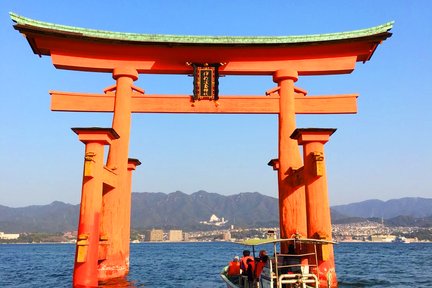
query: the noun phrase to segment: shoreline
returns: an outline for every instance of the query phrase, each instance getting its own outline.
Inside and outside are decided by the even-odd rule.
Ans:
[[[199,243],[235,243],[237,242],[225,241],[153,241],[133,242],[131,240],[130,244],[166,244]],[[335,244],[350,243],[348,244],[354,243],[377,244],[428,244],[432,243],[432,241],[418,241],[403,243],[405,242],[398,242],[376,241],[363,241],[347,240],[339,241]],[[21,242],[19,243],[0,243],[0,245],[27,245],[32,244],[36,245],[63,244],[71,244],[75,245],[75,242],[48,242],[28,243]]]

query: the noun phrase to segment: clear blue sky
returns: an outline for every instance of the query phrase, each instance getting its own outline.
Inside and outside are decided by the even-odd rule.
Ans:
[[[84,146],[69,128],[74,127],[111,126],[111,114],[50,112],[49,90],[85,92],[97,92],[114,83],[110,75],[57,70],[53,66],[49,57],[40,58],[33,54],[26,40],[14,30],[8,12],[12,11],[27,17],[49,22],[80,27],[123,32],[210,35],[296,35],[341,32],[371,27],[394,20],[393,36],[380,45],[370,61],[365,64],[359,63],[352,75],[300,78],[296,84],[313,95],[359,93],[358,106],[359,113],[355,115],[304,115],[297,118],[297,127],[330,127],[338,129],[326,146],[330,201],[332,205],[354,202],[373,198],[385,200],[410,196],[432,197],[431,179],[432,103],[432,1],[245,1],[81,1],[17,1],[1,0],[0,5],[1,60],[0,149],[0,205],[18,207],[36,204],[48,204],[55,200],[79,204]],[[277,175],[266,163],[277,156],[277,117],[273,115],[218,115],[134,114],[131,134],[130,155],[143,163],[134,173],[133,192],[171,192],[179,190],[189,194],[201,189],[226,195],[255,191],[277,198]],[[150,93],[192,93],[192,79],[185,76],[163,76],[141,75],[136,84]],[[261,94],[275,86],[270,77],[246,77],[233,76],[221,78],[221,94]],[[207,18],[206,25],[200,25],[197,18]]]

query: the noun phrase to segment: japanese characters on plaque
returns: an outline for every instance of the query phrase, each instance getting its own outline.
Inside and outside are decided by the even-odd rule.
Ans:
[[[194,96],[193,97],[194,101],[199,100],[214,100],[214,101],[218,100],[218,77],[219,79],[218,70],[220,64],[210,64],[204,63],[206,64],[192,64],[194,73],[193,72],[194,78],[194,88],[193,92]]]

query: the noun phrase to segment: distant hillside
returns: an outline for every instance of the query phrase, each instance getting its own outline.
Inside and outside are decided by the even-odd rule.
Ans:
[[[432,227],[432,216],[426,217],[417,218],[410,216],[399,216],[385,220],[385,225],[388,226],[396,226],[415,227]]]
[[[278,226],[278,199],[256,193],[242,193],[231,196],[223,196],[216,193],[211,193],[200,191],[189,195],[178,191],[170,194],[158,193],[132,193],[132,227],[139,228],[159,227],[168,228],[199,229],[207,228],[198,222],[209,219],[212,214],[222,217],[229,221],[226,225],[232,225],[245,227]]]
[[[338,221],[348,218],[352,218],[339,212],[331,208],[331,218],[332,222],[337,221]]]
[[[257,193],[242,193],[231,196],[224,196],[214,193],[200,191],[189,195],[179,191],[168,194],[160,193],[132,193],[131,227],[135,229],[144,229],[156,227],[167,229],[171,228],[192,229],[208,229],[211,227],[198,222],[209,220],[212,213],[229,221],[227,225],[232,225],[247,227],[278,226],[278,208],[277,199]],[[0,230],[9,233],[34,232],[59,232],[76,230],[79,212],[79,206],[56,201],[48,205],[29,206],[20,208],[12,208],[0,205]]]
[[[411,197],[407,198],[395,199],[386,201],[376,200],[368,200],[361,202],[344,205],[333,206],[332,209],[337,212],[345,215],[351,217],[374,218],[372,217],[388,219],[400,216],[410,216],[416,218],[422,218],[432,216],[432,199],[428,198]]]
[[[203,230],[213,228],[199,223],[200,221],[209,220],[212,213],[229,221],[227,225],[246,227],[278,226],[278,199],[256,193],[243,193],[227,196],[201,191],[189,195],[179,191],[169,194],[161,193],[132,193],[132,212],[131,226],[135,229],[161,228],[165,229],[178,228],[185,230]],[[345,205],[332,206],[332,222],[336,224],[361,222],[367,219],[380,222],[382,216],[385,220],[386,225],[397,226],[409,226],[432,227],[432,199],[418,198],[404,198],[390,201],[371,200]],[[0,230],[9,233],[34,232],[59,232],[76,230],[79,212],[79,205],[72,205],[56,201],[48,205],[31,206],[19,208],[12,208],[0,205]]]
[[[48,205],[36,205],[19,208],[12,208],[0,205],[0,231],[4,231],[8,233],[35,232],[52,232],[72,231],[77,229],[77,220],[79,213],[79,205],[66,204],[62,202],[56,201]]]

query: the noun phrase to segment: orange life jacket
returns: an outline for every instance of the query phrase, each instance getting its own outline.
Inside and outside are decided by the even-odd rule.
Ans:
[[[229,276],[235,276],[240,275],[240,262],[236,261],[231,261],[229,264],[228,268],[227,273]]]
[[[256,266],[255,269],[255,278],[259,278],[266,263],[267,262],[262,261],[258,261],[260,262],[257,262],[255,266]]]
[[[247,269],[248,267],[247,260],[250,259],[253,261],[252,263],[254,263],[254,259],[252,256],[245,256],[247,257],[243,257],[240,259],[241,265],[240,263],[240,268],[242,269],[244,274],[246,274]]]

